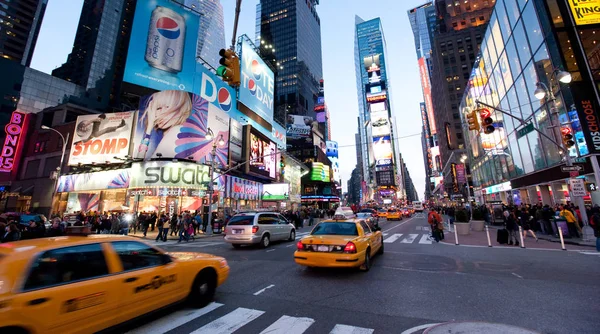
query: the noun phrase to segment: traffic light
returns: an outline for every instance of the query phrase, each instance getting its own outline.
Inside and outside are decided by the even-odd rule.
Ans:
[[[467,118],[469,126],[469,130],[474,130],[479,131],[480,127],[479,121],[475,110],[471,112],[467,113]]]
[[[280,158],[280,166],[282,170],[283,170],[283,169],[285,166],[285,159],[282,155]]]
[[[218,52],[221,57],[219,61],[221,65],[217,70],[217,75],[222,77],[224,81],[228,83],[231,87],[238,87],[240,84],[240,63],[238,57],[233,50],[227,49],[222,49]]]
[[[565,127],[561,127],[562,140],[566,148],[569,148],[575,145],[575,142],[574,142],[571,128],[567,126],[563,126]]]
[[[494,121],[491,116],[491,112],[487,109],[484,108],[479,111],[481,119],[481,125],[482,129],[485,134],[489,134],[493,133],[495,130],[494,124],[493,126]]]

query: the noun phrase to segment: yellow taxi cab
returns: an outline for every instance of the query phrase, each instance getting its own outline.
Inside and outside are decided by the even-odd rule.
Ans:
[[[110,328],[168,305],[185,300],[197,307],[203,307],[213,300],[215,289],[226,281],[229,274],[229,266],[224,258],[207,254],[178,252],[166,253],[136,238],[116,235],[90,235],[45,238],[4,243],[0,244],[0,333],[91,333]]]
[[[402,211],[394,208],[390,209],[389,209],[387,213],[387,220],[402,220]]]
[[[371,258],[376,254],[380,254],[384,252],[383,236],[380,227],[371,226],[363,219],[349,219],[343,216],[335,215],[333,220],[325,220],[316,225],[308,236],[303,237],[297,244],[297,249],[294,254],[295,262],[300,265],[311,267],[357,267],[364,271],[368,271],[371,266]]]
[[[381,208],[377,210],[377,216],[380,218],[387,218],[387,209],[383,208]]]

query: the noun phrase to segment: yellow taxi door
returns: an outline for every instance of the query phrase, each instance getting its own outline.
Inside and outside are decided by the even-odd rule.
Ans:
[[[176,264],[169,256],[150,246],[138,241],[116,241],[111,243],[112,249],[120,261],[122,267],[119,291],[120,290],[122,322],[169,304],[181,299],[189,290],[182,288],[182,278],[177,271]]]
[[[371,256],[375,254],[375,252],[379,249],[381,240],[378,240],[377,235],[377,234],[372,231],[366,222],[360,220],[360,224],[364,232],[364,237],[367,242],[371,247]]]
[[[102,244],[96,243],[60,248],[43,252],[34,258],[18,291],[15,295],[14,304],[19,311],[19,315],[39,333],[59,333],[63,332],[90,333],[115,325],[118,321],[118,307],[119,301],[118,278],[110,274]]]

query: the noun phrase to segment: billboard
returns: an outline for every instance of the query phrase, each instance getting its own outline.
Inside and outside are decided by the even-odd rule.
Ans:
[[[134,111],[129,112],[108,113],[78,116],[75,127],[69,158],[69,165],[87,164],[96,163],[111,163],[122,162],[122,159],[129,154],[130,141],[133,125]]]
[[[21,140],[24,135],[24,133],[27,129],[28,119],[27,114],[16,111],[14,111],[11,116],[9,123],[5,127],[5,138],[0,156],[0,172],[10,173],[13,171],[18,171],[19,158],[19,153],[22,152],[21,147],[24,141]]]
[[[231,162],[235,163],[239,163],[243,161],[242,151],[243,143],[243,127],[240,122],[230,118],[230,129],[229,152],[229,158]]]
[[[600,23],[600,0],[569,0],[568,2],[570,6],[573,17],[575,21],[576,25],[582,25],[595,24]]]
[[[390,135],[391,132],[390,123],[387,110],[379,111],[371,113],[372,136],[375,137]]]
[[[391,141],[391,136],[382,136],[380,137],[373,137],[373,145],[374,159],[377,161],[385,159],[389,160],[393,159],[393,155]]]
[[[309,178],[313,181],[330,182],[330,167],[322,163],[316,162],[312,162],[311,178]]]
[[[246,106],[257,114],[262,118],[271,123],[273,122],[274,92],[274,73],[264,62],[247,39],[242,39],[241,64],[241,84],[239,90],[239,94],[238,101]]]
[[[287,130],[286,132],[288,137],[293,137],[297,138],[302,137],[310,137],[312,132],[312,126],[313,118],[308,116],[294,115],[287,115]]]
[[[326,141],[326,156],[332,158],[338,158],[338,143],[335,141]]]
[[[289,199],[289,191],[290,185],[287,183],[276,183],[272,184],[263,184],[262,200],[268,201],[279,200],[285,200]]]
[[[129,188],[131,174],[130,169],[125,169],[119,169],[77,174],[73,174],[60,176],[56,190],[58,192],[70,192],[94,190]]]
[[[259,132],[252,128],[250,128],[248,140],[249,138],[249,145],[246,145],[246,160],[250,161],[246,166],[246,172],[265,177],[275,179],[277,175],[276,173],[277,155],[276,157],[277,149],[276,145],[265,137],[259,134]]]
[[[208,130],[212,130],[216,142],[223,140],[223,145],[217,145],[216,154],[216,161],[219,167],[226,167],[229,149],[229,116],[219,107],[198,95],[175,90],[157,92],[141,98],[136,120],[133,147],[133,157],[146,160],[158,157],[188,159],[201,163],[206,163],[210,161],[213,140],[207,138]]]
[[[437,132],[435,122],[433,106],[432,100],[430,80],[425,58],[423,57],[418,60],[423,93],[426,106],[426,109],[428,116],[430,128],[430,133],[434,136]]]
[[[376,55],[371,55],[363,58],[364,67],[367,72],[373,72],[380,71],[380,55],[378,54],[374,54]]]
[[[196,66],[196,46],[198,38],[199,15],[179,5],[167,0],[145,0],[137,4],[130,36],[130,41],[123,80],[138,85],[158,90],[180,90],[191,91],[194,83],[194,77]]]

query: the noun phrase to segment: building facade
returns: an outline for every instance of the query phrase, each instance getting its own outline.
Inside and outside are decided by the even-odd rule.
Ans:
[[[201,12],[201,16],[198,34],[197,49],[196,55],[202,59],[200,60],[205,62],[214,68],[220,67],[219,60],[220,58],[219,53],[220,49],[226,48],[223,14],[223,8],[219,0],[186,0],[185,5]]]
[[[0,57],[18,62],[27,67],[31,62],[47,4],[48,0],[20,0],[18,1],[4,1],[0,6]]]
[[[390,94],[390,82],[386,68],[386,44],[380,18],[365,21],[357,16],[355,20],[355,70],[359,111],[358,130],[362,152],[361,156],[362,160],[359,164],[362,168],[363,181],[368,185],[367,194],[363,193],[363,201],[374,200],[378,201],[387,200],[399,200],[405,198],[404,180],[402,176],[401,156],[396,138],[398,134],[392,114]]]
[[[496,1],[478,0],[464,1],[435,0],[436,11],[438,16],[438,25],[434,35],[432,62],[432,98],[435,126],[438,136],[443,182],[436,187],[435,192],[438,195],[446,194],[459,196],[464,191],[465,187],[458,187],[451,174],[451,165],[461,157],[458,153],[453,155],[453,150],[465,150],[465,141],[459,109],[459,104],[470,75],[472,67],[493,9]]]
[[[314,109],[320,89],[319,82],[322,78],[321,29],[320,20],[316,8],[319,3],[319,0],[261,0],[257,7],[257,29],[256,36],[262,57],[277,69],[275,88],[274,119],[285,125],[288,114],[315,117]]]
[[[484,107],[481,102],[500,109],[508,115],[493,110],[491,115],[495,129],[491,134],[463,129],[468,135],[466,144],[469,149],[476,197],[481,202],[494,200],[517,204],[526,203],[561,204],[571,201],[577,202],[581,198],[573,198],[568,185],[569,174],[560,171],[568,153],[571,160],[582,165],[583,171],[579,177],[588,182],[599,182],[596,154],[599,153],[592,134],[597,131],[598,105],[597,72],[595,26],[576,22],[580,18],[570,1],[559,0],[519,2],[511,0],[498,0],[483,39],[482,46],[460,105],[462,117],[466,119],[466,113]],[[564,145],[561,133],[573,134],[573,145],[567,149]],[[588,203],[599,203],[599,196],[593,191],[582,198]],[[524,125],[509,115],[528,120]],[[570,73],[572,81],[562,79],[565,73]]]

